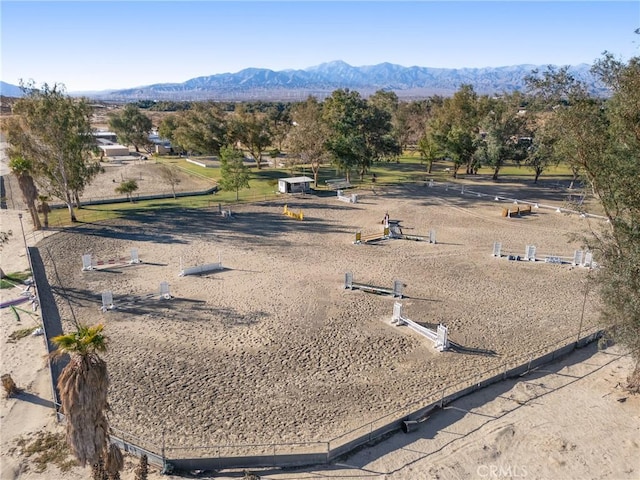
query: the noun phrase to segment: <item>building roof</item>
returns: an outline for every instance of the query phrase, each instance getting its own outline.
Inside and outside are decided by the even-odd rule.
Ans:
[[[283,181],[290,184],[302,183],[306,183],[313,182],[313,179],[306,176],[302,176],[298,177],[282,178],[278,181]]]
[[[99,148],[105,151],[126,149],[128,152],[129,148],[128,147],[123,145],[117,144],[108,144],[104,145],[98,145]]]

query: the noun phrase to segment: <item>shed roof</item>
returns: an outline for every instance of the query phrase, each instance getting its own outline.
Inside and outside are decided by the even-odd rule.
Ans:
[[[281,178],[280,181],[283,181],[290,184],[305,183],[313,182],[313,179],[309,177],[305,176],[301,176],[299,177]]]

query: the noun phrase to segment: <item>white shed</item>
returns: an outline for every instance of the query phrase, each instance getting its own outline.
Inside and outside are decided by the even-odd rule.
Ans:
[[[283,178],[278,180],[278,191],[281,193],[302,193],[307,191],[310,189],[310,185],[313,179],[305,176],[299,177]]]

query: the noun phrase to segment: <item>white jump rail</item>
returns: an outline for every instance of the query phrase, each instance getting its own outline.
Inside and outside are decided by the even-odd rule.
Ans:
[[[403,292],[404,284],[399,280],[394,280],[392,288],[386,288],[367,284],[357,283],[353,281],[353,275],[350,271],[345,274],[345,279],[344,288],[351,290],[358,289],[370,293],[385,294],[393,296],[395,298],[403,298]]]
[[[102,303],[101,310],[103,313],[116,308],[113,301],[113,295],[111,291],[104,291],[101,295],[102,299]]]
[[[219,253],[219,261],[215,263],[211,263],[184,268],[183,269],[182,263],[182,259],[180,260],[181,270],[179,274],[180,277],[192,275],[198,275],[224,269],[221,258]]]
[[[434,347],[440,352],[449,348],[448,333],[448,328],[441,324],[439,324],[436,331],[432,330],[417,323],[402,315],[403,305],[399,302],[394,302],[393,313],[391,322],[397,326],[406,325],[418,333],[430,339],[434,343]]]
[[[226,218],[232,218],[232,212],[230,208],[224,209],[223,209],[221,204],[219,202],[218,207],[218,213],[221,217]]]
[[[94,257],[93,254],[86,254],[82,255],[82,271],[92,271],[110,268],[140,264],[143,262],[139,259],[137,247],[130,250],[130,258],[124,257],[106,259],[102,259]]]
[[[495,241],[493,245],[492,257],[500,258],[504,256],[511,260],[521,260],[533,262],[542,261],[546,263],[559,265],[570,264],[573,266],[580,266],[586,268],[591,268],[595,267],[592,252],[580,250],[575,250],[572,256],[563,256],[551,254],[539,254],[535,245],[526,245],[524,255],[508,254],[502,251],[502,242]]]
[[[427,242],[431,244],[436,244],[436,234],[435,230],[431,229],[428,236],[424,236],[403,234],[400,228],[397,224],[391,224],[389,227],[389,239],[400,239],[414,241],[420,241]]]
[[[101,293],[102,301],[102,305],[100,309],[103,313],[119,308],[126,308],[139,303],[149,301],[153,299],[168,300],[172,298],[168,282],[164,281],[160,283],[159,289],[159,293],[152,293],[145,295],[137,295],[129,296],[119,299],[117,303],[114,300],[112,291],[105,291]]]
[[[344,195],[342,190],[337,190],[337,199],[344,202],[349,203],[353,203],[353,204],[357,203],[358,199],[358,194]]]

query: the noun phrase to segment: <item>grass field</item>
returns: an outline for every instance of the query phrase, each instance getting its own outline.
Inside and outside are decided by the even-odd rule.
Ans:
[[[172,208],[213,208],[220,204],[225,205],[236,204],[236,192],[219,191],[213,196],[191,196],[172,199],[164,199],[86,206],[76,211],[76,217],[81,222],[91,222],[124,217],[145,210],[162,210]],[[373,187],[372,174],[376,174],[376,185],[388,185],[410,183],[432,179],[438,182],[447,181],[454,182],[449,162],[434,162],[431,174],[427,174],[427,164],[417,155],[403,155],[396,161],[374,163],[371,169],[362,180],[357,174],[351,175],[351,183],[355,189]],[[277,186],[279,177],[305,176],[314,177],[309,165],[298,165],[294,169],[269,167],[265,165],[262,169],[251,168],[250,188],[241,190],[239,194],[239,202],[243,203],[265,200],[277,196]],[[206,168],[187,162],[185,158],[172,156],[155,157],[155,163],[174,165],[193,177],[209,179],[213,185],[220,179],[220,170],[216,168]],[[500,170],[500,178],[530,182],[534,181],[534,174],[531,169],[515,165],[507,165]],[[572,176],[570,168],[565,164],[550,169],[543,174],[539,181],[569,181]],[[328,165],[322,167],[319,173],[317,191],[329,190],[325,182],[330,179],[344,177],[344,175]],[[70,225],[69,216],[67,209],[56,209],[49,215],[49,222],[51,227],[61,227]],[[482,167],[474,177],[489,177],[494,173],[491,167]],[[467,176],[463,173],[459,173],[457,179],[462,182]]]

